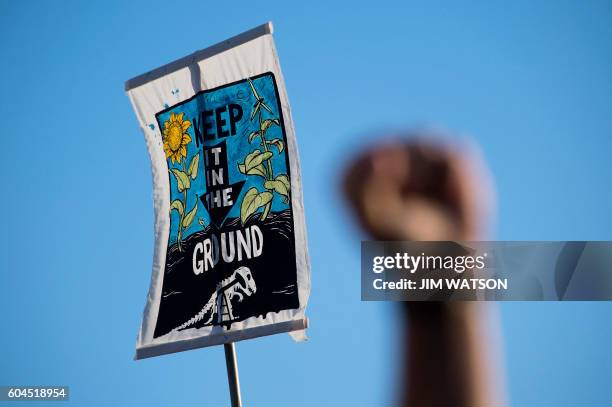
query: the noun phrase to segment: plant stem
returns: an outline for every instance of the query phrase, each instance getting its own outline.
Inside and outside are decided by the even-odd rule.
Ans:
[[[260,106],[259,115],[259,122],[260,136],[265,152],[269,151],[267,142],[265,138],[265,131],[262,127],[262,110]],[[273,171],[272,163],[270,157],[266,161],[268,169],[268,176],[269,174],[268,180],[272,181],[274,176]],[[265,220],[270,210],[271,206],[271,202],[267,203],[261,215],[260,220]]]
[[[266,152],[270,151],[269,150],[267,142],[265,138],[265,132],[262,128],[262,109],[260,106],[259,113],[259,120],[260,138],[261,138],[265,153]],[[267,179],[272,180],[273,180],[273,170],[271,160],[270,158],[266,160],[268,169],[269,178]]]
[[[183,208],[184,206],[183,213],[180,217],[179,228],[179,232],[184,231],[182,227],[183,221],[185,214],[186,209],[187,211],[187,189],[183,190],[184,197]],[[179,236],[178,243],[179,247],[179,251],[181,251],[181,247],[182,233],[180,233]],[[186,167],[186,156],[184,161],[183,159],[183,172],[185,173],[187,172]]]

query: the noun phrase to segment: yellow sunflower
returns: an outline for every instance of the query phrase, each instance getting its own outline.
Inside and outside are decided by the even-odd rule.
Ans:
[[[186,146],[191,141],[191,137],[188,135],[187,130],[191,125],[190,121],[186,120],[183,120],[184,113],[174,114],[176,113],[171,113],[169,120],[165,121],[163,133],[163,147],[167,158],[171,158],[173,164],[176,162],[181,163],[182,157],[186,158],[187,155]]]

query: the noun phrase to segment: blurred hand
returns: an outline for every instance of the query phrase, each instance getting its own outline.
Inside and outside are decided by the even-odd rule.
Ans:
[[[482,239],[492,202],[491,183],[483,162],[474,148],[459,148],[437,141],[419,139],[410,141],[389,141],[380,146],[369,149],[349,164],[344,176],[344,192],[359,221],[368,233],[377,240],[433,240],[466,241]],[[484,339],[481,312],[485,310],[484,305],[474,302],[407,302],[404,315],[411,321],[405,327],[406,343],[400,405],[415,407],[426,406],[488,407],[504,405],[503,387],[497,382],[500,375],[489,347],[495,345]]]
[[[378,240],[477,240],[482,234],[490,208],[491,188],[489,178],[479,154],[473,150],[455,148],[437,141],[419,139],[411,141],[392,141],[366,151],[349,165],[344,178],[344,190],[349,202],[365,230]]]

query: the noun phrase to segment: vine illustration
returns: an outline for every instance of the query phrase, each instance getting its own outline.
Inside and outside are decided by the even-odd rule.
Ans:
[[[263,108],[273,115],[271,108],[265,103],[264,98],[260,96],[252,81],[248,78],[249,85],[256,101],[250,116],[251,121],[257,117],[259,126],[257,131],[251,132],[248,138],[249,142],[260,139],[260,147],[246,155],[244,163],[238,164],[239,171],[244,174],[258,176],[264,179],[264,191],[260,191],[257,187],[252,187],[246,192],[241,205],[240,215],[243,226],[248,218],[263,207],[260,220],[265,220],[269,213],[275,192],[283,198],[283,202],[288,203],[290,194],[290,183],[287,174],[278,174],[275,178],[272,161],[274,154],[272,146],[276,147],[278,154],[282,153],[285,147],[284,142],[278,138],[268,140],[265,135],[272,126],[280,126],[280,118],[263,118]]]
[[[187,155],[187,146],[192,141],[187,131],[191,124],[190,120],[183,120],[184,113],[175,114],[171,113],[170,118],[164,123],[163,138],[163,146],[169,166],[169,172],[175,177],[178,192],[183,194],[183,199],[174,199],[170,204],[170,213],[174,210],[178,211],[179,219],[177,241],[178,250],[182,252],[182,238],[184,231],[192,225],[197,212],[199,198],[197,194],[193,208],[187,212],[188,195],[187,192],[191,187],[191,180],[197,179],[200,155],[199,152],[191,158],[188,167],[186,163]],[[170,163],[179,165],[170,167]],[[198,220],[202,226],[202,219]]]

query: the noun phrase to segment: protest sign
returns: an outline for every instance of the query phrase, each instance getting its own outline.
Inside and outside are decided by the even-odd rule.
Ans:
[[[155,218],[155,244],[152,278],[143,320],[137,342],[136,359],[283,332],[293,332],[294,339],[303,339],[306,326],[305,309],[310,290],[310,276],[297,145],[287,96],[272,36],[272,27],[269,23],[126,82],[126,90],[145,136],[152,165]]]

